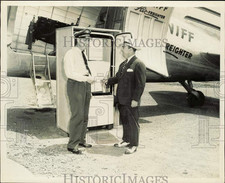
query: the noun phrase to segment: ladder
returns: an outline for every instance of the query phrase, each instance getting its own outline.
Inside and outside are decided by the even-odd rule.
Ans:
[[[36,95],[36,103],[37,107],[43,108],[50,107],[55,107],[55,98],[53,94],[52,87],[51,77],[50,70],[50,64],[48,55],[46,54],[44,59],[43,55],[35,55],[32,51],[31,53],[32,57],[32,61],[30,73],[34,86]]]

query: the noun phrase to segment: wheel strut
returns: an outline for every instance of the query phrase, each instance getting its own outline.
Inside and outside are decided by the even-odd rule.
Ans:
[[[198,106],[202,106],[203,105],[205,101],[205,97],[203,93],[200,91],[194,90],[193,87],[192,83],[189,79],[187,82],[187,84],[185,81],[181,81],[180,83],[186,90],[188,92],[187,97],[187,99],[186,97],[188,103],[190,107]]]

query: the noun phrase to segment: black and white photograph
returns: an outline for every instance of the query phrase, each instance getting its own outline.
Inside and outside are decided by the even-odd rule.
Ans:
[[[225,3],[221,1],[195,1],[191,2],[147,1],[1,1],[1,8],[1,178],[1,182],[84,183],[224,183],[224,149],[225,61],[224,55]]]

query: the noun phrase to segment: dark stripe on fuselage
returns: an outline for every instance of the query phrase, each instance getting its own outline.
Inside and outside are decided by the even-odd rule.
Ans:
[[[147,69],[147,82],[177,82],[186,80],[199,81],[218,81],[220,76],[220,65],[219,67],[220,56],[218,55],[211,55],[207,53],[202,53],[197,55],[193,55],[192,59],[182,58],[175,59],[173,56],[166,54],[166,61],[169,77],[166,77],[158,73],[151,70],[152,69]]]

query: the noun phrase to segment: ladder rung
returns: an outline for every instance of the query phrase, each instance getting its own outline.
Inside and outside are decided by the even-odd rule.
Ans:
[[[53,107],[54,107],[54,104],[52,103],[48,103],[50,104],[40,104],[39,107],[40,108]]]
[[[46,59],[44,63],[42,62],[45,60],[39,60],[41,59],[35,60],[35,57],[37,57],[40,55],[34,55],[32,52],[32,66],[33,66],[31,70],[32,74],[32,79],[34,83],[35,87],[36,94],[36,98],[37,106],[40,107],[53,107],[55,106],[54,101],[54,97],[52,91],[51,81],[50,68],[49,59],[48,55],[46,55]],[[50,101],[47,100],[46,103],[42,103],[41,101],[42,97],[40,99],[39,91],[39,87],[47,87],[50,95]],[[36,73],[36,69],[38,73],[42,72],[41,69],[44,71],[45,78],[49,78],[47,79],[42,79],[35,77],[37,76],[41,77]],[[47,83],[47,86],[44,86],[44,83]],[[37,68],[35,67],[39,67],[39,69]]]
[[[35,67],[38,66],[47,66],[45,65],[34,65]]]
[[[49,80],[38,80],[37,82],[47,83],[51,81]]]
[[[35,85],[39,85],[45,83],[50,83],[50,80],[39,80],[37,81],[36,81]]]

